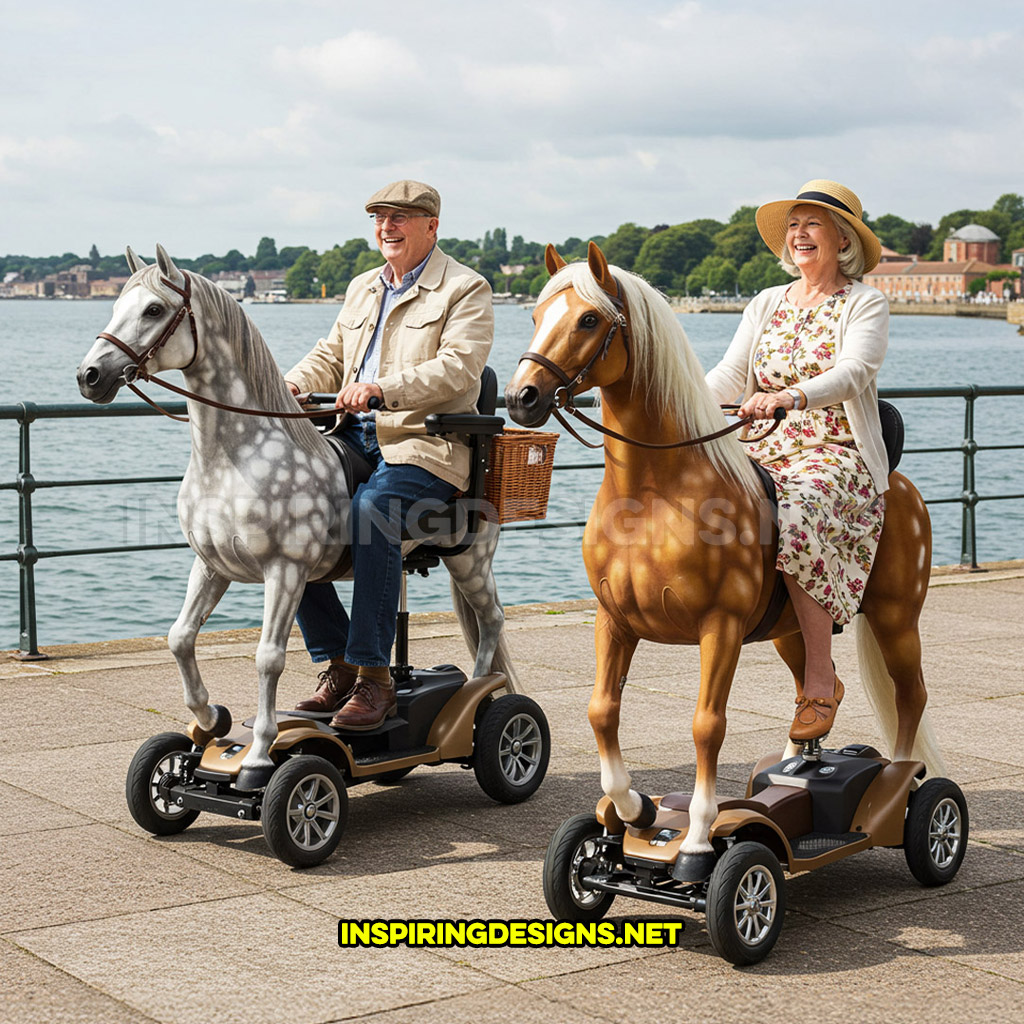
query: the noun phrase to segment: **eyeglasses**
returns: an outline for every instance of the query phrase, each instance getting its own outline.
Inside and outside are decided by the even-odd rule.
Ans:
[[[368,215],[372,221],[379,225],[383,224],[389,220],[394,226],[401,227],[406,224],[409,219],[420,217],[430,217],[430,214],[383,213],[372,213]]]

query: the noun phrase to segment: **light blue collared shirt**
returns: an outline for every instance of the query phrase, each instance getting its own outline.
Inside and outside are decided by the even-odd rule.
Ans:
[[[385,321],[398,299],[416,283],[434,250],[434,246],[421,263],[403,276],[401,283],[397,287],[392,281],[390,268],[386,265],[378,277],[384,286],[381,305],[376,326],[359,371],[355,379],[360,382],[371,383],[376,381],[379,372],[380,358],[380,338]]]

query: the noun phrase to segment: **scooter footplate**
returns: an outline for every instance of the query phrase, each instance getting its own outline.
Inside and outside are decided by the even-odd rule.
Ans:
[[[865,838],[863,833],[847,833],[838,835],[822,833],[808,833],[792,842],[791,847],[794,857],[800,859],[809,859],[830,851],[861,841]]]

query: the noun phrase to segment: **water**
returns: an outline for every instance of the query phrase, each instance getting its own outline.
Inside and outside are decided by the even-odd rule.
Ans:
[[[164,634],[180,608],[192,555],[187,549],[42,560],[35,571],[40,645]],[[890,350],[880,378],[880,386],[944,386],[956,384],[1024,384],[1024,341],[1003,321],[943,317],[893,317]],[[105,302],[26,302],[0,301],[0,340],[5,368],[0,377],[0,405],[28,399],[40,403],[80,402],[74,369],[110,316]],[[40,480],[182,474],[190,454],[187,428],[160,417],[137,419],[40,421],[31,426],[33,473]],[[43,488],[34,498],[35,541],[41,550],[121,544],[172,543],[182,540],[175,514],[176,484],[91,489]],[[582,566],[579,527],[562,530],[504,534],[494,567],[505,604],[591,597]],[[289,368],[330,328],[336,309],[328,305],[247,305],[246,310],[259,327],[283,370]],[[962,400],[900,400],[907,426],[907,448],[957,445],[964,434]],[[1024,557],[1024,501],[982,503],[979,507],[978,542],[981,560]],[[503,388],[533,333],[529,312],[515,306],[497,306],[493,363]],[[963,465],[958,454],[905,456],[903,466],[928,499],[959,496]],[[600,469],[556,475],[549,508],[550,521],[584,520],[600,479]],[[681,318],[705,368],[719,359],[739,322],[739,314],[692,314]],[[1024,491],[1024,452],[995,452],[978,455],[977,484],[980,494]],[[210,619],[209,629],[259,625],[262,618],[262,587],[234,584]],[[976,436],[980,444],[1013,443],[1017,435],[1005,429],[1020,413],[1021,399],[983,399],[977,403]],[[18,574],[15,562],[0,563],[0,648],[18,645]],[[932,506],[936,564],[960,561],[960,506]],[[450,607],[447,574],[439,570],[410,584],[410,605],[413,611]],[[15,550],[18,538],[17,494],[0,491],[0,554]],[[0,421],[0,480],[12,481],[17,471],[17,423]],[[567,436],[559,442],[555,463],[595,462],[595,456]],[[127,394],[116,401],[136,401]]]

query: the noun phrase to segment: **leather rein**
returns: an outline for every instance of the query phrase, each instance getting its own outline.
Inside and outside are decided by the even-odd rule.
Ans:
[[[657,450],[675,449],[703,444],[739,430],[755,421],[755,417],[749,416],[710,434],[674,442],[654,443],[631,438],[609,428],[587,416],[576,407],[574,400],[577,391],[582,385],[597,362],[606,358],[612,341],[620,329],[627,359],[627,373],[632,359],[628,322],[619,282],[615,279],[617,295],[607,295],[617,310],[604,339],[585,366],[572,379],[556,362],[541,354],[527,350],[518,361],[533,361],[544,367],[562,383],[554,393],[552,413],[561,425],[578,441],[590,449],[601,449],[605,443],[593,443],[582,437],[562,414],[562,410],[586,425],[604,435],[636,447]],[[774,432],[785,417],[785,410],[777,409],[773,423],[766,431],[754,437],[738,439],[743,443],[753,443],[762,440]],[[722,405],[724,411],[739,409],[738,405]]]
[[[164,276],[160,276],[160,282],[182,297],[182,303],[154,343],[141,354],[136,353],[132,348],[112,334],[102,332],[96,336],[112,343],[129,357],[134,365],[134,372],[130,378],[128,374],[130,368],[126,367],[123,377],[125,385],[137,396],[168,418],[181,422],[189,422],[188,417],[171,414],[134,385],[135,380],[151,381],[172,392],[205,405],[222,410],[245,415],[293,419],[311,419],[331,414],[323,409],[290,412],[282,411],[256,410],[229,405],[200,395],[172,384],[147,372],[144,365],[169,341],[187,315],[194,345],[192,357],[182,369],[188,369],[198,357],[199,341],[197,322],[191,305],[192,295],[191,278],[187,272],[181,270],[184,280],[184,288],[179,288]],[[297,401],[303,399],[301,395],[296,397]]]

